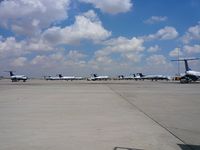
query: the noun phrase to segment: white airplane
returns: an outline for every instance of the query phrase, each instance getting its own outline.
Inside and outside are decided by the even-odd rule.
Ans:
[[[92,74],[92,76],[86,80],[91,81],[102,80],[106,80],[110,79],[109,76],[99,76],[96,74]]]
[[[118,78],[120,80],[134,80],[136,76],[135,74],[131,74],[126,76],[122,75],[119,75]]]
[[[181,75],[180,82],[183,83],[189,83],[194,82],[200,79],[200,72],[198,71],[194,71],[189,68],[188,61],[195,60],[196,60],[200,59],[200,58],[192,58],[190,59],[185,59],[171,60],[174,61],[184,61],[185,65],[185,73],[182,77]]]
[[[135,74],[130,74],[132,75],[124,76],[123,79],[128,80],[133,80],[135,78]]]
[[[62,74],[59,74],[60,80],[68,80],[66,81],[70,80],[71,80],[71,81],[76,79],[75,76],[62,76]]]
[[[81,77],[76,77],[75,75],[75,80],[83,80],[85,78]]]
[[[66,81],[70,80],[72,81],[73,80],[83,80],[83,77],[67,76],[62,76],[62,74],[57,74],[59,75],[54,77],[50,76],[46,77],[47,76],[43,77],[47,80],[68,80]]]
[[[162,75],[144,75],[141,73],[137,73],[134,79],[137,80],[146,80],[144,79],[149,80],[155,81],[154,80],[156,81],[159,80],[169,80],[170,78],[170,77]]]
[[[13,71],[5,71],[10,73],[10,75],[12,82],[17,82],[21,80],[24,82],[27,82],[25,81],[29,78],[24,75],[14,75]]]
[[[137,80],[141,80],[141,76],[143,76],[143,74],[141,73],[136,73],[138,74],[134,74],[134,78],[137,82]]]
[[[51,76],[44,76],[44,79],[47,80],[61,80],[59,76],[53,76],[55,77]]]

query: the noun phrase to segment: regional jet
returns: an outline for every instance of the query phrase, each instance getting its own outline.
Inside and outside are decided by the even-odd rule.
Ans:
[[[126,76],[122,75],[119,75],[118,78],[120,80],[135,80],[140,79],[140,76],[137,74],[131,74]]]
[[[44,79],[49,80],[67,80],[65,81],[72,80],[70,81],[75,80],[83,80],[83,77],[67,76],[63,76],[62,74],[58,74],[58,75],[53,77],[51,76],[46,77],[45,75]]]
[[[44,76],[44,79],[47,80],[60,80],[60,77],[58,76]]]
[[[24,82],[27,82],[25,81],[29,78],[24,75],[14,75],[13,71],[5,71],[10,73],[10,75],[12,82],[17,82],[21,80]]]
[[[184,61],[185,65],[185,75],[181,76],[180,81],[182,83],[189,83],[194,82],[200,79],[200,72],[198,71],[194,71],[189,68],[188,61],[196,60],[200,59],[200,58],[192,58],[190,59],[183,59],[171,60],[174,61]]]
[[[71,81],[76,79],[75,76],[62,76],[62,74],[59,74],[60,80],[68,80],[66,81],[70,80],[71,80]]]
[[[102,80],[106,80],[110,79],[109,76],[99,76],[96,74],[92,74],[92,76],[86,80],[91,81]]]
[[[155,81],[160,80],[167,80],[171,79],[167,76],[161,75],[144,75],[141,73],[137,73],[136,78],[135,76],[135,80],[146,80],[144,79],[149,80]]]
[[[136,75],[135,74],[131,74],[127,76],[123,76],[123,79],[126,80],[131,80],[135,79]]]

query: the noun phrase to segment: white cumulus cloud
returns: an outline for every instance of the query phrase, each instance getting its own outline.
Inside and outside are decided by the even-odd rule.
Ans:
[[[144,51],[145,47],[143,46],[143,42],[145,42],[141,39],[139,39],[135,37],[131,38],[133,39],[128,39],[124,37],[117,37],[119,38],[109,40],[103,43],[107,46],[106,47],[95,52],[95,58],[96,60],[103,59],[110,60],[106,62],[111,62],[110,58],[109,56],[113,55],[111,54],[116,54],[120,55],[121,59],[123,58],[123,59],[134,62],[138,62],[141,60],[142,54],[140,54]]]
[[[57,27],[52,27],[46,30],[42,35],[43,39],[48,42],[52,44],[52,43],[57,44],[71,44],[80,42],[82,40],[91,40],[97,42],[103,40],[104,40],[110,36],[111,34],[111,32],[107,31],[102,25],[101,20],[100,22],[96,14],[92,10],[85,13],[82,15],[76,16],[75,22],[73,25],[64,27],[65,28]]]
[[[184,51],[189,54],[193,54],[197,53],[195,54],[200,53],[200,45],[194,44],[196,45],[191,46],[189,45],[185,45],[183,48]]]
[[[166,21],[168,18],[165,16],[151,16],[150,18],[144,21],[146,24],[153,24]]]
[[[24,46],[26,43],[25,41],[21,41],[21,42],[16,41],[15,37],[11,37],[7,38],[1,41],[0,39],[0,58],[5,57],[15,56],[19,56],[23,54],[24,53],[26,53],[23,50]]]
[[[135,37],[134,37],[131,39],[130,39],[123,37],[117,37],[119,38],[109,40],[105,42],[106,47],[107,46],[104,50],[104,51],[113,52],[122,52],[120,53],[129,52],[140,52],[144,50],[144,46],[143,45],[144,41],[143,39],[139,39]]]
[[[76,50],[70,50],[67,55],[67,59],[68,58],[72,60],[78,60],[82,59],[86,57],[86,55]]]
[[[123,56],[123,57],[129,61],[133,62],[134,63],[140,62],[143,55],[140,53],[125,53],[121,55]]]
[[[192,40],[200,40],[200,22],[198,25],[190,27],[186,33],[182,38],[182,40],[184,43],[188,43]]]
[[[178,35],[178,33],[174,27],[167,26],[162,29],[158,30],[155,34],[151,34],[147,36],[142,37],[146,40],[154,40],[158,39],[163,40],[168,40],[175,39]]]
[[[152,46],[147,49],[148,52],[156,52],[161,49],[158,45],[154,45],[156,46]]]
[[[27,58],[25,57],[19,57],[15,59],[11,62],[11,66],[18,67],[24,67],[22,66],[26,65],[27,62]]]
[[[37,66],[41,68],[50,68],[54,67],[65,68],[67,66],[73,66],[82,67],[85,62],[84,59],[86,56],[86,55],[82,53],[77,50],[71,50],[67,53],[59,52],[53,53],[49,55],[44,55],[46,54],[40,55],[38,55],[33,58],[30,62],[31,65]]]
[[[183,52],[179,49],[181,48],[175,48],[175,49],[169,52],[169,56],[174,57],[182,56],[183,54]]]
[[[32,40],[25,40],[17,41],[15,37],[10,37],[0,40],[0,57],[8,57],[19,56],[24,55],[33,51],[49,51],[54,49],[53,47],[44,41],[40,40],[36,39],[38,40],[30,39]]]
[[[158,55],[156,54],[151,56],[146,59],[149,64],[154,65],[164,65],[168,62],[166,62],[166,57],[162,55]]]
[[[49,27],[52,23],[66,19],[68,17],[67,12],[69,8],[70,0],[18,0],[5,0],[0,3],[0,16],[1,20],[0,22],[0,26],[10,29],[14,32],[18,34],[29,35],[33,35],[38,34],[40,33],[42,29]]]
[[[130,10],[133,4],[132,4],[131,0],[79,0],[79,1],[87,3],[90,3],[94,5],[94,7],[99,9],[103,12],[109,13],[112,14],[122,13],[126,12]]]

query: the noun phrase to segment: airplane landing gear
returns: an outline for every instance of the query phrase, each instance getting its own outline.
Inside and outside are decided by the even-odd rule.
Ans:
[[[183,77],[180,79],[180,83],[191,83],[193,81],[188,77],[184,77],[186,76]]]

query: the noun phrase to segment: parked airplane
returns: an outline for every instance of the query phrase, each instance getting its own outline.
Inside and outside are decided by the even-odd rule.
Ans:
[[[43,77],[47,80],[68,80],[66,81],[70,80],[72,81],[73,80],[81,80],[84,78],[82,77],[68,76],[62,76],[62,74],[57,74],[59,75],[54,77],[50,76],[46,77],[47,76]]]
[[[47,80],[60,80],[60,77],[58,76],[44,76],[44,79]]]
[[[135,74],[130,74],[132,75],[124,76],[123,75],[123,79],[126,80],[133,80],[135,78]]]
[[[84,80],[84,77],[79,77],[75,76],[75,80]]]
[[[118,78],[120,80],[133,80],[139,78],[140,78],[140,76],[136,74],[131,74],[126,76],[122,75],[119,75]]]
[[[93,75],[86,80],[91,81],[102,80],[106,80],[110,79],[109,76],[99,76],[96,74],[91,74]]]
[[[184,61],[185,65],[185,75],[181,76],[180,81],[182,83],[187,83],[194,82],[200,79],[200,72],[196,71],[194,71],[189,68],[188,61],[196,60],[200,59],[200,58],[192,58],[190,59],[183,59],[171,60],[174,61]]]
[[[161,75],[144,75],[141,73],[137,73],[136,77],[135,75],[135,80],[145,80],[145,79],[154,81],[155,79],[155,81],[160,80],[167,80],[171,79],[167,76]]]
[[[60,80],[72,80],[70,81],[75,80],[75,76],[62,76],[62,74],[59,74]]]
[[[14,75],[13,71],[5,71],[10,73],[10,75],[12,82],[17,82],[21,80],[24,82],[27,82],[25,81],[29,78],[24,75]]]

